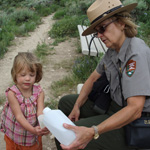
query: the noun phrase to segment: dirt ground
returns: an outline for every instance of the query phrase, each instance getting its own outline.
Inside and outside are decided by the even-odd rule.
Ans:
[[[13,60],[15,56],[16,56],[18,52],[23,52],[27,51],[32,52],[35,50],[38,43],[46,42],[48,44],[52,43],[53,41],[54,40],[49,37],[48,36],[48,32],[51,28],[53,23],[54,23],[54,20],[52,20],[53,14],[42,19],[42,24],[38,26],[36,30],[33,32],[29,33],[29,37],[17,37],[15,38],[13,46],[9,47],[9,51],[5,54],[4,58],[0,60],[0,97],[5,97],[5,92],[4,94],[5,89],[11,85],[12,85],[12,81],[10,72],[12,65]],[[75,37],[64,42],[59,44],[59,45],[54,47],[54,52],[56,52],[52,55],[48,55],[46,58],[46,63],[43,64],[43,68],[44,74],[42,81],[40,81],[40,83],[44,90],[45,94],[45,101],[50,101],[53,96],[50,92],[50,87],[52,82],[55,81],[59,80],[68,74],[68,71],[61,67],[56,67],[57,64],[59,64],[65,60],[65,61],[69,61],[75,59],[75,57],[79,55],[80,54],[77,54],[75,50],[76,48],[77,40]],[[43,150],[56,150],[56,148],[55,143],[53,138],[51,138],[51,135],[46,135],[48,136],[43,136],[42,140],[43,142]],[[0,150],[5,150],[5,143],[3,139],[4,135],[4,134],[0,132]],[[0,106],[0,113],[2,109],[2,106]],[[61,95],[56,99],[60,100],[58,99],[63,95]]]

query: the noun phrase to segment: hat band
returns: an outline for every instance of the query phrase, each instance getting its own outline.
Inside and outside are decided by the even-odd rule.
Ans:
[[[104,14],[108,14],[124,6],[122,5],[120,5],[111,9],[99,16],[94,20],[90,23],[92,24],[103,17]]]

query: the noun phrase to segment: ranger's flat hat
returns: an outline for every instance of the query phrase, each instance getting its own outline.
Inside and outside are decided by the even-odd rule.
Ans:
[[[129,12],[133,10],[137,5],[137,3],[133,3],[126,6],[123,6],[121,2],[119,1],[121,0],[97,0],[88,8],[87,13],[88,18],[91,24],[82,34],[84,36],[91,34],[95,32],[94,28],[103,21],[112,16],[120,12],[126,11]]]

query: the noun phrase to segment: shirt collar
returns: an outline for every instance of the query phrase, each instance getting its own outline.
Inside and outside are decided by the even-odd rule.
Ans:
[[[131,40],[131,38],[126,37],[126,38],[119,52],[119,53],[114,50],[110,50],[112,51],[111,56],[111,58],[114,63],[114,64],[118,64],[119,60],[122,62],[126,61],[125,60],[126,53]]]
[[[123,62],[125,61],[125,59],[126,53],[131,40],[131,38],[126,37],[126,38],[118,54],[117,61],[117,63],[119,59],[122,63]]]

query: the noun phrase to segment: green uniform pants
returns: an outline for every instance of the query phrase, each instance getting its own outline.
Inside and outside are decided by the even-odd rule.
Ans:
[[[87,146],[85,149],[86,150],[129,150],[131,149],[126,146],[124,137],[125,137],[123,128],[115,130],[105,133],[101,134],[99,138],[96,140],[93,139]],[[83,126],[90,127],[93,125],[97,125],[101,123],[103,121],[108,118],[122,108],[116,104],[116,103],[112,101],[109,109],[107,113],[108,114],[101,115],[97,113],[92,109],[93,103],[92,101],[88,100],[87,100],[85,104],[80,108],[80,120],[79,120],[74,123],[78,126]],[[64,112],[67,116],[69,115],[71,111],[78,96],[77,94],[73,95],[69,95],[65,96],[60,99],[58,108]],[[61,150],[61,148],[59,143],[56,139],[56,145],[58,150]]]

